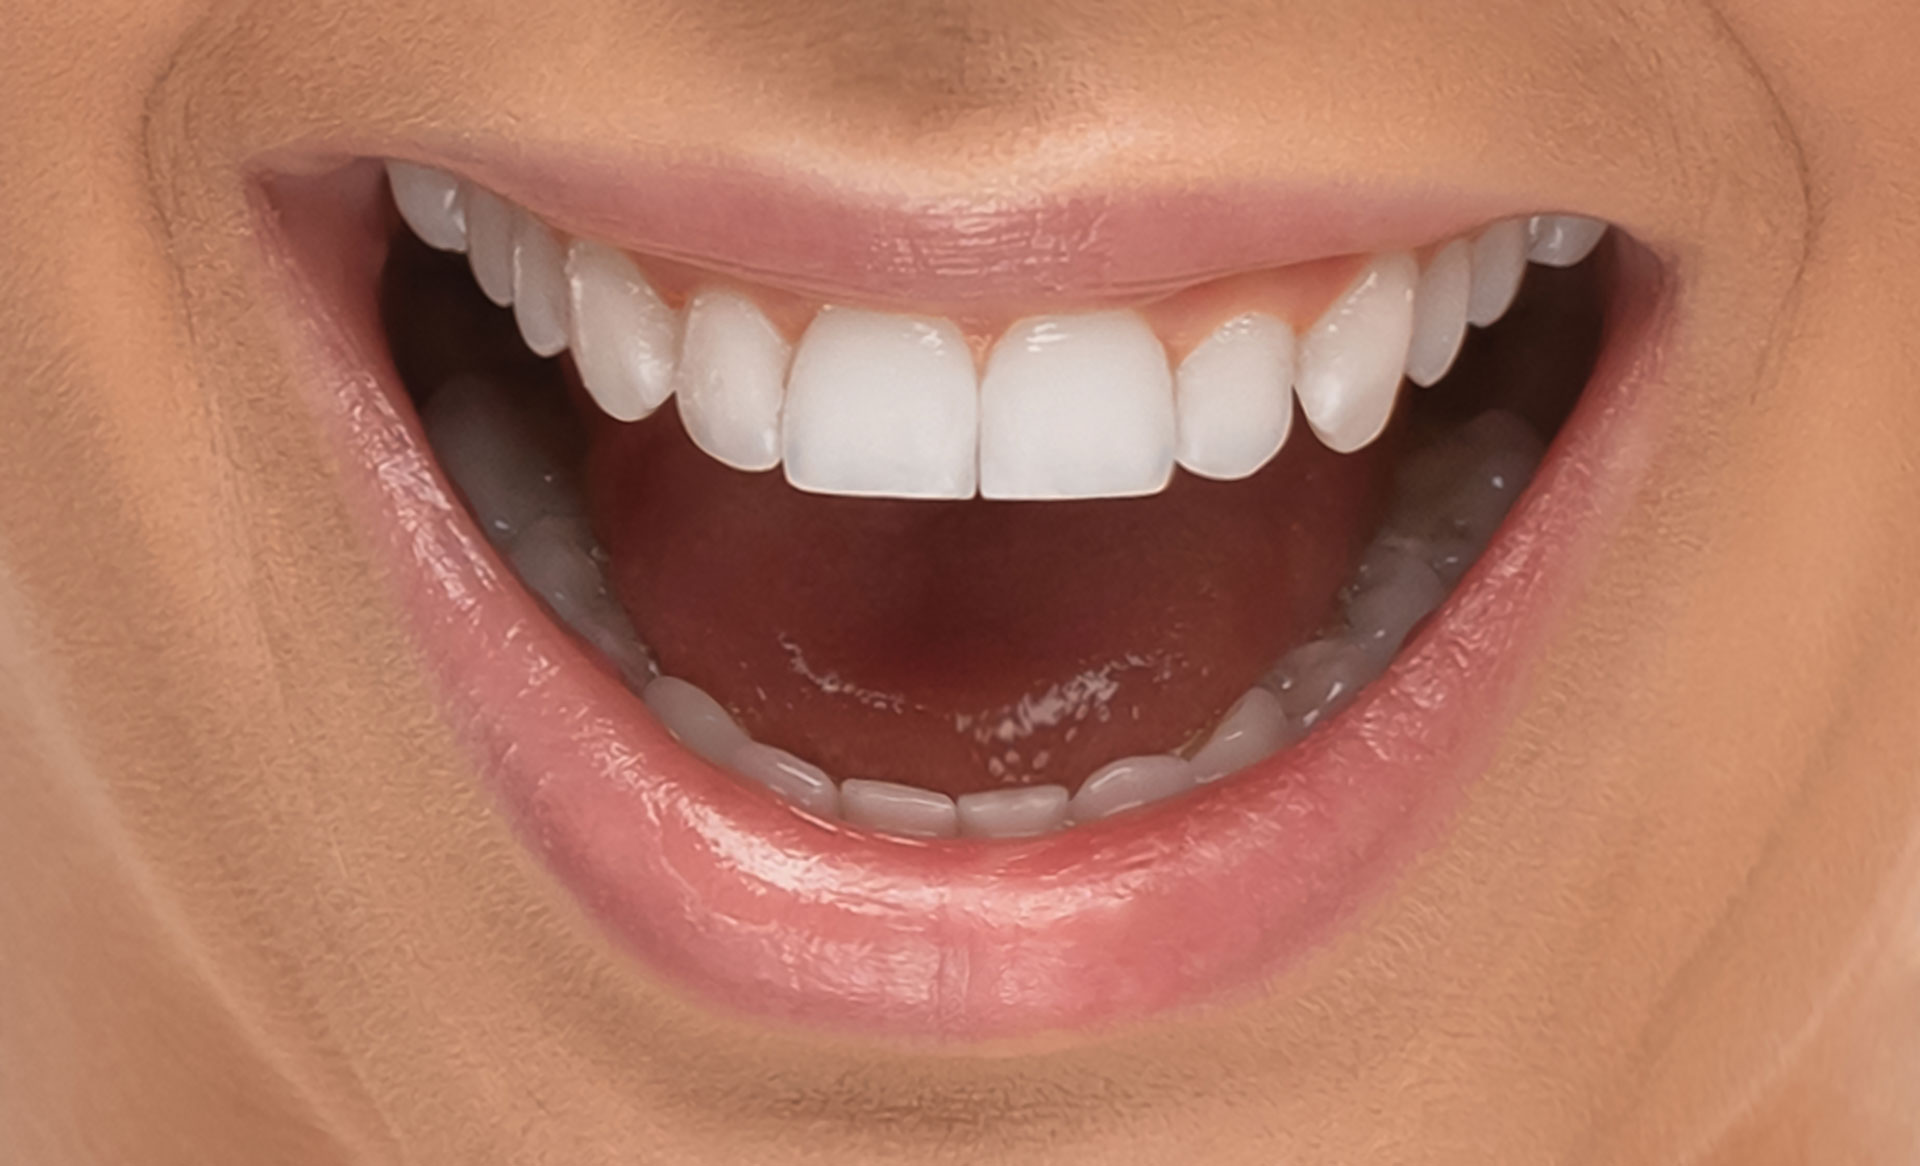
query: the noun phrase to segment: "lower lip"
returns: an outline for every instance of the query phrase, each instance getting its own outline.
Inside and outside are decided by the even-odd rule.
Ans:
[[[1255,987],[1355,915],[1420,848],[1442,843],[1445,813],[1491,753],[1553,619],[1640,473],[1652,424],[1642,390],[1655,379],[1665,295],[1651,260],[1623,247],[1602,364],[1535,481],[1486,555],[1385,676],[1334,721],[1282,755],[1180,799],[1029,842],[908,841],[813,820],[687,753],[529,597],[472,526],[436,467],[404,397],[371,305],[381,246],[377,175],[358,170],[337,189],[298,198],[276,189],[265,199],[269,253],[306,351],[311,401],[342,451],[348,490],[387,555],[447,710],[525,840],[584,907],[646,963],[726,1010],[841,1030],[946,1043],[1012,1037],[1119,1023]]]

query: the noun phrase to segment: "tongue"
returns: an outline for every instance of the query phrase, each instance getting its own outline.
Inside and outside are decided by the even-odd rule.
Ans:
[[[668,409],[645,423],[601,423],[589,457],[588,490],[596,530],[609,553],[611,585],[664,671],[700,686],[729,708],[752,736],[820,765],[833,775],[899,781],[955,795],[1002,786],[1056,782],[1072,788],[1097,767],[1120,757],[1177,750],[1204,732],[1287,649],[1321,624],[1372,522],[1390,441],[1351,457],[1329,453],[1300,427],[1281,456],[1251,480],[1223,485],[1182,475],[1153,498],[1060,503],[912,502],[815,496],[790,489],[778,473],[748,474],[727,469],[694,448]]]

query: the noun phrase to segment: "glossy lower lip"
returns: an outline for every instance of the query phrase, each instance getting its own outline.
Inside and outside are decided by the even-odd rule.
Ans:
[[[1551,622],[1639,472],[1650,424],[1642,390],[1655,376],[1666,290],[1650,257],[1623,247],[1608,341],[1596,376],[1509,524],[1447,605],[1366,695],[1320,732],[1269,762],[1161,806],[1025,843],[907,842],[813,821],[681,750],[638,702],[555,626],[487,547],[440,477],[406,402],[371,310],[370,286],[382,236],[366,210],[373,178],[354,178],[366,187],[351,198],[264,199],[269,255],[300,338],[313,404],[341,448],[349,489],[391,565],[447,710],[526,841],[587,911],[651,967],[724,1009],[829,1028],[937,1041],[975,1041],[1115,1023],[1257,987],[1354,911],[1422,845],[1444,845],[1444,811],[1488,760]]]

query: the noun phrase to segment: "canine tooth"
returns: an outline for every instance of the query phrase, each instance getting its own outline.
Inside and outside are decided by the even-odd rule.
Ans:
[[[1264,687],[1253,687],[1237,702],[1189,762],[1198,783],[1210,782],[1265,759],[1290,743],[1294,735],[1276,696]]]
[[[1166,486],[1173,470],[1176,425],[1171,376],[1162,343],[1136,312],[1116,311],[1082,315],[1031,318],[1018,323],[999,340],[989,357],[980,392],[980,489],[983,496],[998,499],[1054,499],[1137,496],[1155,493]]]
[[[460,195],[460,180],[435,168],[399,161],[389,161],[386,165],[391,189],[400,214],[417,236],[430,246],[444,251],[463,252],[467,246],[467,225]]]
[[[1527,257],[1530,261],[1552,267],[1570,267],[1578,264],[1594,250],[1608,230],[1606,222],[1582,216],[1564,215],[1541,215],[1532,217],[1528,225],[1529,248]]]
[[[753,302],[730,291],[712,289],[696,294],[688,309],[681,355],[673,383],[681,420],[694,443],[715,459],[737,469],[755,471],[773,468],[780,460],[779,436],[784,383],[792,347]]]
[[[636,421],[649,415],[663,403],[671,390],[680,335],[680,316],[663,301],[627,255],[589,240],[575,240],[568,249],[567,269],[571,314],[571,349],[584,386],[602,410],[619,421]]]
[[[1392,412],[1411,341],[1418,267],[1412,255],[1395,252],[1376,257],[1339,299],[1312,327],[1302,345],[1296,391],[1306,417],[1319,439],[1330,449],[1344,453],[1364,448],[1383,431]]]
[[[1439,607],[1449,588],[1416,548],[1396,540],[1379,540],[1365,554],[1356,573],[1357,589],[1349,600],[1345,612],[1352,640],[1364,649],[1378,668],[1384,668],[1415,625]]]
[[[839,792],[834,782],[823,770],[783,750],[757,742],[749,741],[734,751],[726,766],[741,776],[764,786],[784,799],[817,816],[830,818],[838,816]]]
[[[1472,280],[1471,246],[1466,240],[1456,240],[1446,245],[1431,259],[1420,279],[1415,296],[1412,336],[1406,362],[1406,378],[1423,387],[1434,385],[1450,370],[1462,346],[1468,326],[1467,313]]]
[[[545,601],[559,620],[614,662],[628,684],[646,684],[652,665],[623,609],[606,593],[603,573],[592,554],[595,541],[583,517],[545,517],[535,522],[514,541],[508,554],[522,583]]]
[[[1064,786],[1050,784],[1034,786],[983,791],[963,795],[956,800],[959,833],[965,836],[1005,838],[1035,836],[1065,826],[1070,795]]]
[[[568,312],[564,246],[544,223],[523,211],[516,211],[512,259],[512,291],[513,309],[525,344],[538,355],[548,358],[567,348]]]
[[[787,480],[797,488],[820,493],[908,498],[969,498],[975,493],[979,394],[971,351],[957,328],[949,321],[829,306],[818,312],[798,345],[788,379],[782,425],[782,461]]]
[[[1311,642],[1289,652],[1275,671],[1271,684],[1288,719],[1305,728],[1310,728],[1349,703],[1374,674],[1363,646],[1344,638],[1328,638]]]
[[[1122,759],[1104,766],[1088,778],[1072,798],[1069,815],[1076,822],[1091,821],[1174,796],[1198,785],[1197,775],[1188,761],[1171,755],[1149,755]]]
[[[957,810],[953,799],[934,791],[883,781],[850,778],[841,786],[841,814],[847,822],[881,832],[912,837],[943,838],[956,836],[958,828]]]
[[[642,693],[643,700],[673,736],[690,751],[716,765],[726,767],[740,748],[752,740],[717,701],[697,686],[676,677],[662,675],[648,683]]]
[[[529,440],[525,418],[505,389],[490,381],[464,375],[450,380],[434,392],[421,411],[421,420],[440,465],[467,500],[477,522],[490,541],[505,545],[542,516],[575,515],[581,512],[581,496],[537,441]]]
[[[1176,373],[1177,461],[1189,471],[1208,478],[1232,480],[1248,477],[1268,462],[1284,444],[1292,424],[1295,338],[1287,324],[1263,313],[1247,313],[1226,322],[1182,361]]]
[[[1511,305],[1524,277],[1527,258],[1526,226],[1524,220],[1511,219],[1492,224],[1472,244],[1472,278],[1468,304],[1468,321],[1477,326],[1488,326],[1502,317]]]
[[[514,208],[490,192],[469,183],[462,183],[462,198],[468,230],[468,256],[471,269],[482,292],[497,306],[506,307],[512,303],[514,223]]]

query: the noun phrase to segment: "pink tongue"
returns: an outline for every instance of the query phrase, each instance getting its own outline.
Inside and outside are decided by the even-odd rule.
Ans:
[[[610,555],[613,588],[666,672],[698,684],[727,706],[753,736],[819,764],[835,776],[903,781],[955,795],[1003,785],[1057,782],[1073,787],[1097,766],[1126,755],[1172,751],[1203,731],[1289,647],[1315,631],[1373,523],[1389,441],[1353,457],[1330,454],[1299,425],[1282,456],[1252,480],[1222,485],[1181,475],[1155,498],[1064,503],[911,502],[823,497],[793,491],[777,473],[747,474],[726,469],[691,446],[669,409],[645,423],[600,423],[588,459],[588,491],[596,528]]]

